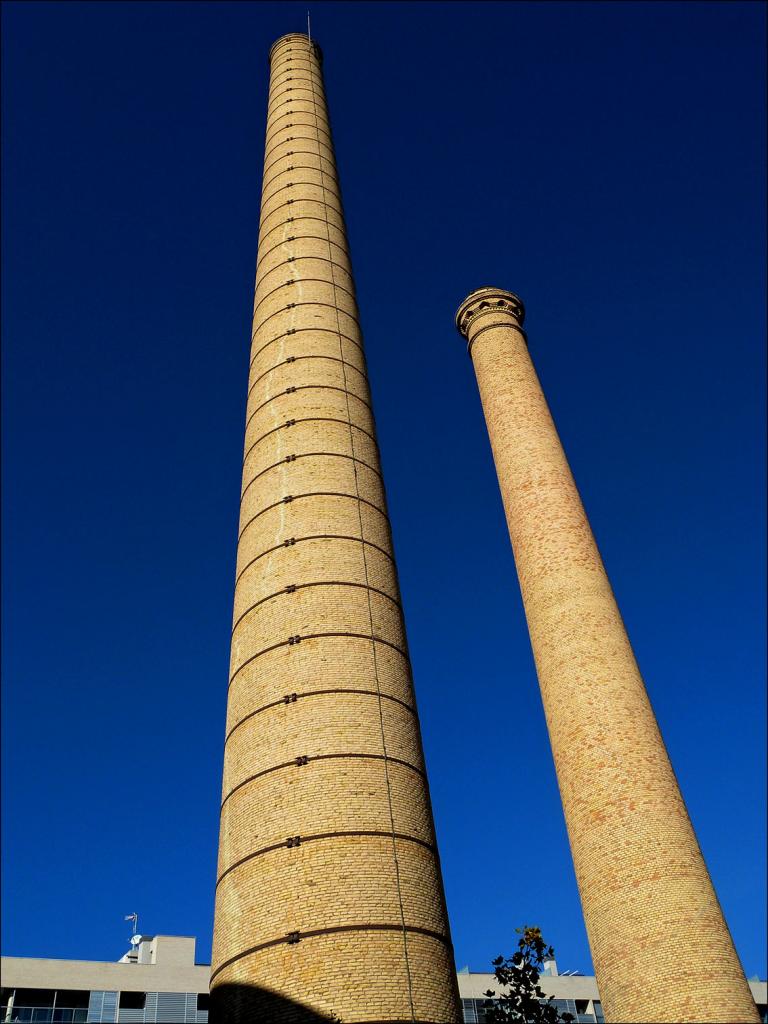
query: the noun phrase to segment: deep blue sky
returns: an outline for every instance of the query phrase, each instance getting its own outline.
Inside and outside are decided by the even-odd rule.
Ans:
[[[699,837],[747,973],[765,976],[764,589],[764,5],[683,3],[312,4],[313,32],[322,46],[458,965],[481,969],[515,942],[515,926],[540,923],[564,970],[591,967],[509,541],[472,369],[451,319],[471,289],[490,283],[518,291],[527,305],[530,346],[608,568]],[[142,931],[198,935],[198,959],[209,957],[244,415],[270,43],[305,26],[305,3],[5,3],[3,13],[4,657],[4,951],[16,955],[117,959],[127,947],[124,915],[138,909]]]

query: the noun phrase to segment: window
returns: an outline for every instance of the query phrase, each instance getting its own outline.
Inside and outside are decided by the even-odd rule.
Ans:
[[[56,994],[56,1008],[83,1008],[88,1009],[90,992],[87,990],[58,990]]]
[[[464,1024],[483,1024],[486,1020],[486,1011],[485,1007],[486,999],[462,999],[462,1007]]]
[[[596,1017],[590,1009],[590,1001],[582,999],[575,1000],[576,1012],[576,1021],[580,1024],[596,1024]]]
[[[99,1022],[99,1024],[110,1024],[116,1020],[118,992],[114,991],[92,990],[90,994],[89,1005],[87,1020],[93,1022]]]
[[[564,998],[566,999],[558,999],[556,998],[551,1001],[550,1005],[554,1006],[560,1016],[565,1013],[570,1013],[578,1022],[577,1008],[575,1000]],[[593,1021],[593,1017],[589,1016],[586,1020]]]
[[[122,991],[120,995],[119,1009],[144,1009],[146,1004],[146,992]]]
[[[196,1007],[198,1011],[203,1010],[209,1010],[209,1004],[210,998],[208,993],[199,993],[197,996],[197,1002]]]
[[[18,988],[16,991],[14,1006],[40,1007],[53,1007],[54,1001],[55,990],[39,989],[28,989]]]

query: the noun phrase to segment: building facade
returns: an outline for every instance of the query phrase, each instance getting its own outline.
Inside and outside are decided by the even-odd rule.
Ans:
[[[208,992],[211,966],[194,963],[195,938],[167,936],[144,937],[117,963],[8,957],[0,959],[3,984],[0,1023],[33,1024],[136,1024],[140,1023],[196,1024],[208,1021]],[[560,976],[553,959],[540,979],[541,987],[546,996],[552,996],[559,1011],[572,1013],[578,1024],[601,1024],[605,1020],[595,977],[568,973]],[[485,991],[498,989],[493,975],[462,970],[457,977],[464,1024],[482,1024],[485,1018]],[[768,986],[764,980],[748,982],[762,1022],[768,1023]],[[360,979],[350,974],[349,981],[357,986]],[[679,963],[680,976],[684,977],[685,963]]]
[[[460,1020],[449,931],[354,285],[324,90],[319,47],[302,33],[280,37],[270,51],[271,70],[247,408],[224,764],[211,986],[212,1017],[224,1021],[342,1019],[346,1022],[426,1021],[444,1024]],[[350,975],[367,980],[361,988]]]
[[[4,957],[0,959],[0,974],[2,981],[2,1005],[0,1009],[0,1022],[33,1022],[37,1024],[113,1024],[117,1022],[152,1022],[170,1024],[205,1024],[208,1020],[210,965],[195,963],[195,937],[158,936],[136,936],[129,952],[118,962],[42,959],[22,957]]]
[[[576,1024],[603,1024],[605,1018],[603,1004],[595,976],[576,973],[557,974],[557,964],[553,962],[549,972],[541,975],[540,986],[546,997],[552,997],[552,1003],[561,1014],[567,1012],[572,1015]],[[494,975],[480,972],[476,973],[466,970],[458,974],[464,1024],[483,1024],[485,1017],[485,992],[498,990]],[[768,1024],[768,984],[764,981],[750,980],[748,984],[759,1018],[764,1024]],[[687,981],[685,957],[681,957],[677,963],[678,985],[684,986]],[[634,979],[627,978],[628,988],[634,987]]]

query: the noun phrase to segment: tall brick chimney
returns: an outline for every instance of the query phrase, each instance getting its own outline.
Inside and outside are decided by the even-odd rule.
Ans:
[[[502,494],[542,696],[596,976],[606,1018],[609,1022],[753,1022],[759,1017],[704,862],[599,553],[529,353],[523,328],[524,311],[521,299],[504,289],[480,288],[462,302],[455,319],[460,333],[468,340]]]
[[[461,1020],[450,938],[359,320],[317,45],[304,34],[290,34],[273,44],[247,410],[224,767],[212,975],[212,1021],[325,1021],[335,1014],[346,1024],[369,1022],[456,1022]]]

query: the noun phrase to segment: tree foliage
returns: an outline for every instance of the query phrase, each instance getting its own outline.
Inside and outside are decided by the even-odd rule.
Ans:
[[[510,958],[498,957],[492,963],[496,980],[503,990],[498,997],[493,989],[486,992],[485,1019],[489,1024],[558,1024],[575,1020],[573,1014],[567,1013],[559,1014],[557,1008],[552,1004],[553,996],[545,997],[538,983],[545,959],[554,957],[554,948],[546,945],[538,927],[526,926],[515,930],[521,937],[518,942],[518,949]]]

